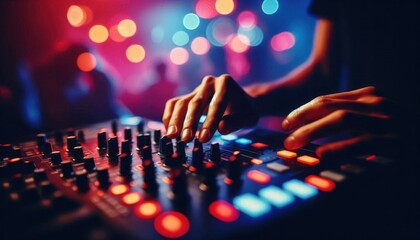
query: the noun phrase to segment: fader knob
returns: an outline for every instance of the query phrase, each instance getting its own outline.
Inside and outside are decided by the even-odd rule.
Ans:
[[[141,134],[138,134],[137,137],[137,150],[141,151],[144,146],[152,146],[151,142],[151,138],[150,133],[145,133]]]
[[[165,165],[170,166],[171,164],[171,157],[174,152],[173,150],[173,146],[172,142],[169,142],[165,144],[164,149],[164,153],[163,151],[165,158],[165,162],[164,160]]]
[[[154,131],[154,144],[159,144],[159,142],[161,138],[161,130],[159,129],[155,130]]]
[[[83,193],[88,191],[90,188],[89,183],[89,179],[86,171],[84,170],[81,171],[76,173],[76,184],[78,191]]]
[[[231,182],[236,183],[239,181],[242,171],[242,159],[239,151],[235,151],[232,156],[231,155],[228,162],[227,177],[227,181],[233,181]]]
[[[92,172],[96,171],[96,167],[95,165],[94,158],[92,157],[86,157],[84,158],[83,159],[84,163],[84,167],[85,169],[88,173],[92,173]]]
[[[119,152],[118,139],[115,135],[114,137],[111,137],[108,141],[108,156],[111,157],[115,157],[119,155]]]
[[[182,141],[178,141],[176,147],[176,151],[181,162],[184,163],[186,162],[186,156],[185,147],[185,143]]]
[[[51,154],[51,164],[55,166],[56,166],[60,165],[62,161],[61,152],[59,151],[53,151]]]
[[[52,149],[51,143],[47,142],[44,145],[43,149],[42,150],[43,155],[49,157],[51,155]]]
[[[193,149],[192,156],[192,161],[190,169],[192,171],[199,171],[202,169],[203,165],[204,156],[203,149],[198,147],[196,147]]]
[[[83,161],[84,155],[84,154],[82,146],[77,146],[73,148],[73,154],[72,152],[73,157],[73,160],[77,163],[79,163]]]
[[[78,142],[85,142],[85,135],[83,130],[79,130],[77,133],[77,136]]]
[[[13,191],[18,191],[22,190],[25,186],[26,184],[24,178],[22,174],[15,174],[11,180],[10,183],[10,190]]]
[[[78,146],[77,138],[74,136],[69,136],[66,138],[67,142],[67,150],[71,153],[72,153],[74,148],[77,146]]]
[[[48,179],[47,176],[46,172],[44,168],[39,168],[34,170],[34,180],[36,184],[37,182],[37,184],[41,182],[46,181]]]
[[[210,155],[210,160],[215,163],[220,163],[221,159],[220,154],[220,148],[219,143],[215,142],[217,143],[213,143],[211,144]]]
[[[124,130],[124,140],[128,140],[131,144],[132,140],[132,131],[130,127],[125,127]]]
[[[143,188],[152,191],[156,189],[157,184],[155,176],[156,171],[155,168],[154,163],[152,158],[151,147],[147,146],[145,146],[142,151],[143,152],[142,157],[142,163],[144,174],[143,178],[144,180]]]
[[[128,140],[123,140],[121,143],[121,154],[123,154],[132,155],[131,150],[131,142]]]
[[[200,149],[201,152],[203,152],[203,145],[196,137],[194,140],[194,150],[196,148]]]
[[[132,166],[132,160],[131,156],[130,156],[126,154],[122,154],[120,158],[120,175],[124,177],[129,180],[131,180],[132,174],[131,168]]]
[[[99,186],[103,189],[105,189],[109,187],[111,183],[110,184],[108,168],[104,167],[106,168],[99,168],[97,171],[97,179],[99,183]]]
[[[62,171],[63,177],[67,179],[70,178],[74,177],[74,172],[73,168],[72,163],[71,161],[63,161],[61,165],[61,169]]]
[[[36,140],[38,148],[42,151],[42,149],[45,144],[47,140],[46,138],[46,134],[44,133],[39,133],[38,135],[37,133]]]
[[[144,123],[145,122],[141,121],[137,124],[137,131],[139,134],[144,132]]]
[[[116,121],[112,121],[111,124],[112,134],[113,132],[114,136],[117,136],[118,128],[118,123]]]
[[[24,163],[22,159],[20,158],[12,158],[14,159],[10,159],[7,165],[8,173],[9,171],[10,176],[14,176],[12,175],[19,173],[23,173]]]
[[[166,136],[164,136],[160,139],[159,144],[159,152],[162,154],[164,154],[165,145],[170,142],[171,142],[171,139]]]
[[[101,150],[107,149],[107,139],[106,132],[104,131],[102,131],[97,134],[97,148],[99,149],[103,149]]]
[[[34,162],[33,162],[30,160],[24,160],[23,163],[23,168],[21,172],[24,174],[32,174],[34,172],[35,168]]]
[[[40,185],[41,185],[41,193],[43,197],[48,197],[52,196],[55,191],[57,190],[56,188],[51,182],[47,181],[42,181]]]

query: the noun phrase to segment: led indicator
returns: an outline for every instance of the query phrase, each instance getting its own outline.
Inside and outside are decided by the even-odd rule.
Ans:
[[[256,143],[251,144],[252,147],[256,149],[264,149],[268,147],[268,145],[264,143],[258,142],[254,142]]]
[[[252,160],[251,158],[251,163],[255,164],[256,165],[260,165],[264,162],[263,161],[259,159],[253,158]]]
[[[270,181],[271,177],[265,173],[262,172],[257,170],[252,170],[247,173],[247,177],[253,181],[254,181],[261,184],[266,184]]]
[[[297,158],[297,162],[307,165],[313,166],[319,164],[320,162],[320,160],[318,158],[312,157],[306,155],[302,155],[304,156],[301,156]]]
[[[236,142],[236,143],[241,145],[245,145],[244,146],[252,144],[252,140],[245,138],[240,138],[234,141]]]
[[[232,222],[239,218],[239,211],[236,209],[229,203],[225,201],[221,200],[218,200],[210,204],[209,209],[209,213],[214,217],[224,222]]]
[[[110,188],[110,190],[112,194],[117,195],[121,195],[127,192],[129,189],[127,185],[119,184],[114,186]]]
[[[310,198],[314,196],[319,192],[316,188],[301,181],[296,179],[293,179],[288,181],[283,184],[283,188],[287,191],[302,199],[306,199]]]
[[[292,159],[296,157],[297,155],[297,153],[285,150],[282,150],[277,152],[277,156],[278,156],[285,159]]]
[[[254,195],[250,193],[246,193],[238,196],[233,199],[233,205],[238,209],[248,215],[254,218],[256,218],[268,213],[271,209],[271,207],[268,203]]]
[[[188,232],[190,226],[189,221],[185,216],[178,212],[173,211],[169,211],[161,214],[155,219],[154,224],[155,230],[160,234],[165,237],[170,238],[178,238],[184,235]]]
[[[322,191],[329,192],[327,191],[332,191],[335,187],[335,183],[332,181],[328,179],[314,175],[310,175],[305,178],[305,182],[316,187],[317,188]]]
[[[283,207],[290,204],[295,200],[294,196],[287,192],[273,185],[264,188],[259,191],[259,196],[269,202],[273,205],[279,208]]]
[[[149,219],[154,217],[158,214],[160,210],[160,206],[157,202],[151,201],[146,201],[136,206],[134,210],[136,215],[140,218],[145,219]]]
[[[132,205],[138,203],[142,198],[143,197],[139,194],[134,192],[126,194],[122,198],[122,202],[127,205]]]

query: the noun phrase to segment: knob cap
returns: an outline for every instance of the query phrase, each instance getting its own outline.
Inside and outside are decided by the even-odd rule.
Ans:
[[[159,152],[162,154],[164,154],[165,145],[170,142],[171,142],[171,139],[166,136],[164,136],[160,139],[159,144]]]
[[[51,153],[51,161],[52,165],[56,166],[60,165],[62,161],[61,152],[59,151],[55,151]]]
[[[35,169],[34,172],[34,179],[35,183],[39,184],[40,183],[44,181],[48,180],[46,172],[44,168],[38,168],[40,169]]]
[[[46,135],[45,133],[39,133],[38,135],[37,133],[36,140],[38,148],[42,151],[42,149],[47,140]]]
[[[76,184],[78,191],[82,193],[87,192],[90,188],[89,183],[89,179],[86,171],[84,170],[81,171],[76,173]]]
[[[56,187],[48,181],[41,182],[41,186],[40,190],[41,188],[41,195],[44,197],[48,197],[52,196],[55,191],[56,191]]]
[[[154,141],[154,144],[159,144],[159,142],[161,138],[161,130],[159,129],[155,130],[154,131],[154,139],[153,137]]]
[[[111,157],[115,157],[119,155],[119,152],[118,139],[115,135],[114,137],[111,137],[108,141],[108,156]]]
[[[232,156],[231,155],[228,162],[227,175],[228,180],[233,181],[234,183],[239,182],[242,171],[242,158],[240,154],[240,151],[235,151]]]
[[[200,172],[203,167],[204,153],[202,148],[198,147],[194,147],[192,155],[192,161],[190,170],[196,171]]]
[[[129,140],[123,140],[121,143],[121,154],[132,155],[131,152],[131,141]]]
[[[145,122],[141,121],[137,124],[137,131],[139,134],[144,132],[144,123]]]
[[[149,190],[149,191],[153,191],[155,190],[157,186],[156,177],[155,178],[156,171],[152,157],[151,148],[152,147],[146,146],[143,149],[142,160],[142,164],[143,168],[144,176],[143,175],[144,181],[143,188]]]
[[[210,155],[210,160],[215,163],[220,163],[221,159],[220,154],[220,148],[219,143],[215,142],[217,143],[213,143],[211,144]]]
[[[105,189],[107,189],[110,185],[111,184],[109,179],[109,175],[108,168],[99,168],[97,171],[97,179],[99,183],[100,188]]]
[[[117,136],[118,129],[118,125],[117,121],[112,121],[111,124],[112,134],[113,132],[114,136]]]
[[[66,138],[67,142],[67,150],[72,154],[74,148],[78,146],[79,145],[77,141],[77,138],[74,136],[69,136]]]
[[[100,131],[97,135],[97,148],[100,149],[106,149],[107,147],[107,140],[106,131]]]
[[[74,172],[73,168],[72,163],[71,161],[63,161],[61,165],[61,169],[62,171],[63,177],[67,179],[70,178],[74,177]]]
[[[120,156],[120,175],[124,177],[129,180],[131,180],[132,176],[132,170],[131,172],[132,163],[132,159],[130,155],[124,154]]]
[[[77,136],[78,142],[85,142],[85,135],[83,130],[79,130],[77,133]]]
[[[179,159],[182,163],[185,163],[186,161],[186,159],[185,144],[183,141],[178,141],[176,147],[176,151],[178,155]]]
[[[137,135],[137,150],[140,151],[141,151],[144,146],[152,146],[151,142],[151,138],[150,133],[142,133]]]
[[[128,140],[131,144],[132,140],[132,131],[130,127],[125,127],[124,130],[124,140]]]
[[[92,157],[85,157],[84,159],[83,157],[84,166],[85,170],[89,173],[91,173],[95,171],[96,171],[96,167],[95,165],[94,158]]]
[[[82,146],[77,146],[73,148],[73,154],[72,152],[73,157],[73,160],[77,163],[79,163],[83,161],[84,155],[84,154]]]
[[[75,131],[75,129],[71,128],[70,128],[66,130],[66,135],[69,136],[76,136]]]
[[[173,154],[174,153],[173,146],[172,142],[169,142],[165,144],[164,148],[164,152],[165,162],[164,160],[165,165],[170,166],[171,164],[171,157]]]

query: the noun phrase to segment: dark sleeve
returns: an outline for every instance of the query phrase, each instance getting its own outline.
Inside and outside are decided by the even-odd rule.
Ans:
[[[339,12],[339,6],[340,0],[313,0],[309,8],[309,13],[317,17],[324,18],[331,20],[337,20],[337,19]]]

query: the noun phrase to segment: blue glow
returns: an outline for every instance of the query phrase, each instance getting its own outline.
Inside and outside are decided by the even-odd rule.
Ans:
[[[287,192],[273,185],[264,188],[259,191],[259,196],[273,205],[279,208],[283,207],[290,204],[295,200],[294,196]]]
[[[240,138],[234,141],[236,142],[236,143],[241,145],[245,145],[244,146],[252,144],[252,140],[245,138]]]
[[[245,193],[247,194],[240,195],[234,198],[233,201],[233,205],[238,209],[248,215],[254,218],[260,217],[261,216],[267,213],[271,210],[271,206],[268,203],[254,195],[250,193]]]
[[[276,13],[279,7],[279,4],[277,0],[264,0],[261,6],[263,12],[268,15],[272,15],[272,14]]]
[[[220,137],[224,140],[229,141],[233,141],[237,139],[238,137],[236,135],[230,134],[226,134],[228,135],[223,135]]]
[[[202,115],[199,120],[200,125],[201,124],[204,123],[205,119],[206,119],[206,115]]]
[[[255,26],[251,28],[247,28],[239,27],[238,32],[238,34],[244,35],[244,36],[248,37],[251,46],[257,46],[261,44],[263,40],[264,36],[263,31],[257,26]]]
[[[184,31],[179,31],[175,33],[172,38],[173,43],[178,46],[182,46],[186,45],[189,41],[189,35]]]
[[[288,181],[283,184],[283,188],[287,191],[302,199],[306,199],[310,198],[314,196],[319,192],[316,188],[301,181],[299,180],[293,179]]]
[[[188,13],[190,14],[186,14],[183,19],[183,24],[185,28],[189,30],[193,30],[197,28],[198,28],[199,24],[200,24],[200,20],[198,16],[197,15],[193,13]]]
[[[163,28],[158,26],[157,26],[153,28],[151,32],[151,37],[153,42],[155,43],[159,43],[163,41],[165,33]]]
[[[119,119],[122,125],[135,126],[137,126],[140,122],[141,120],[142,122],[142,118],[137,116],[123,115],[125,116],[120,117],[120,119]]]

